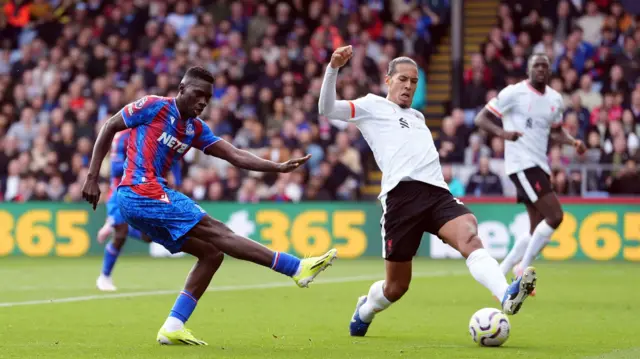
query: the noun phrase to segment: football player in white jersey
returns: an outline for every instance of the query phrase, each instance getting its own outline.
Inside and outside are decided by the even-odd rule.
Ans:
[[[346,46],[335,50],[327,67],[320,94],[319,113],[329,118],[352,122],[359,128],[372,150],[376,161],[382,172],[382,190],[379,197],[383,207],[382,226],[383,254],[386,267],[386,278],[373,284],[366,295],[359,297],[350,325],[350,335],[364,337],[375,314],[385,309],[402,297],[409,288],[412,272],[412,259],[417,252],[422,237],[425,232],[435,234],[462,254],[473,277],[492,292],[494,296],[501,300],[503,312],[516,315],[524,301],[535,287],[536,275],[534,268],[527,268],[522,275],[509,285],[496,260],[485,250],[477,233],[477,220],[467,207],[451,194],[443,178],[437,151],[423,115],[410,107],[418,80],[418,68],[414,61],[406,57],[396,58],[390,62],[385,80],[388,86],[388,94],[386,98],[371,94],[353,101],[336,101],[336,84],[339,68],[345,65],[352,56],[352,46]]]
[[[550,181],[550,170],[547,160],[547,146],[550,135],[553,142],[573,145],[578,153],[584,153],[587,149],[582,141],[575,139],[562,128],[563,100],[560,94],[547,85],[551,74],[549,58],[543,54],[535,54],[530,57],[528,65],[528,79],[506,87],[480,111],[474,121],[479,127],[506,140],[505,145],[505,171],[517,188],[517,199],[519,203],[524,203],[530,219],[530,236],[519,239],[500,266],[505,275],[520,261],[520,265],[513,270],[516,275],[531,264],[534,259],[549,241],[553,232],[563,221],[563,212],[559,201],[552,189]],[[502,128],[497,125],[502,120]]]

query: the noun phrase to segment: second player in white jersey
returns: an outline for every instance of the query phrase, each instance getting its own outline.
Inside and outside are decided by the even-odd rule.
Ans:
[[[583,153],[586,149],[582,141],[573,138],[562,128],[563,104],[561,95],[547,85],[551,74],[549,58],[543,54],[533,54],[529,60],[528,67],[528,79],[505,88],[481,110],[474,121],[479,127],[492,134],[505,139],[505,171],[517,189],[517,202],[524,203],[530,220],[529,237],[522,237],[517,241],[501,264],[501,270],[505,275],[513,268],[516,275],[520,272],[521,268],[529,266],[548,242],[553,232],[563,221],[563,213],[560,203],[553,190],[550,180],[550,170],[547,159],[547,149],[550,137],[556,143],[574,146],[578,153]],[[502,120],[502,127],[494,124]]]
[[[533,167],[539,167],[550,174],[547,158],[547,149],[550,132],[552,127],[556,127],[562,125],[562,115],[564,111],[562,96],[547,85],[544,94],[532,87],[527,79],[516,84],[507,86],[484,107],[503,121],[503,130],[518,132],[523,135],[516,141],[505,141],[505,168],[507,176]]]

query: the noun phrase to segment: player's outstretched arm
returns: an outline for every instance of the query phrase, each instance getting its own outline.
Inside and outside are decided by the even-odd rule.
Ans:
[[[224,140],[220,140],[205,148],[205,153],[225,160],[237,167],[248,170],[264,172],[290,172],[298,168],[306,162],[312,155],[308,155],[302,158],[293,159],[283,163],[278,163],[263,159],[247,151],[239,149]]]
[[[339,47],[332,55],[331,61],[326,70],[321,89],[318,106],[320,115],[326,116],[332,119],[344,120],[345,121],[354,117],[354,106],[347,101],[337,101],[336,86],[339,68],[345,65],[352,55],[352,46]]]
[[[506,140],[515,141],[523,134],[519,132],[504,131],[503,128],[495,124],[495,122],[499,122],[499,119],[493,114],[484,107],[476,116],[474,120],[475,124],[480,128],[492,134],[500,137]]]
[[[559,144],[563,144],[570,145],[576,148],[577,152],[580,154],[586,153],[586,147],[583,141],[576,139],[572,136],[560,125],[554,126],[551,129],[550,137],[553,142]]]
[[[121,114],[119,113],[107,120],[105,124],[101,129],[98,135],[93,151],[88,174],[82,189],[83,198],[93,205],[93,209],[95,210],[100,197],[100,191],[98,183],[99,175],[99,171],[103,161],[110,148],[111,144],[116,133],[125,130],[127,127]]]

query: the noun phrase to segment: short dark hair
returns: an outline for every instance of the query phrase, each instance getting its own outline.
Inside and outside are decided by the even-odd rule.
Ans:
[[[214,82],[214,78],[213,74],[204,68],[199,66],[196,66],[189,68],[185,74],[184,78],[195,78],[200,79],[213,84]]]
[[[529,71],[533,65],[533,61],[534,62],[536,57],[543,57],[551,64],[550,58],[544,53],[533,53],[529,58],[527,65],[527,71]]]
[[[418,66],[416,62],[412,59],[408,57],[402,56],[403,57],[398,57],[391,60],[388,66],[387,76],[392,76],[396,73],[396,69],[398,64],[410,64],[416,67],[417,68]]]

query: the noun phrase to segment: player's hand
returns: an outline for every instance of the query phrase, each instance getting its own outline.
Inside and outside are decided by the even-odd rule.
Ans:
[[[573,144],[574,148],[576,149],[577,153],[581,155],[585,153],[587,149],[583,141],[579,140],[575,140]]]
[[[515,131],[504,131],[501,135],[500,137],[508,141],[515,141],[523,135],[521,132]]]
[[[351,45],[348,46],[340,47],[335,50],[331,56],[330,65],[333,68],[339,68],[345,65],[352,56],[353,54],[353,50]]]
[[[311,158],[311,157],[310,153],[304,157],[290,160],[279,165],[278,171],[286,173],[294,171],[305,163]]]
[[[93,206],[94,211],[95,210],[101,194],[99,186],[97,177],[95,178],[88,176],[82,188],[82,197]]]

